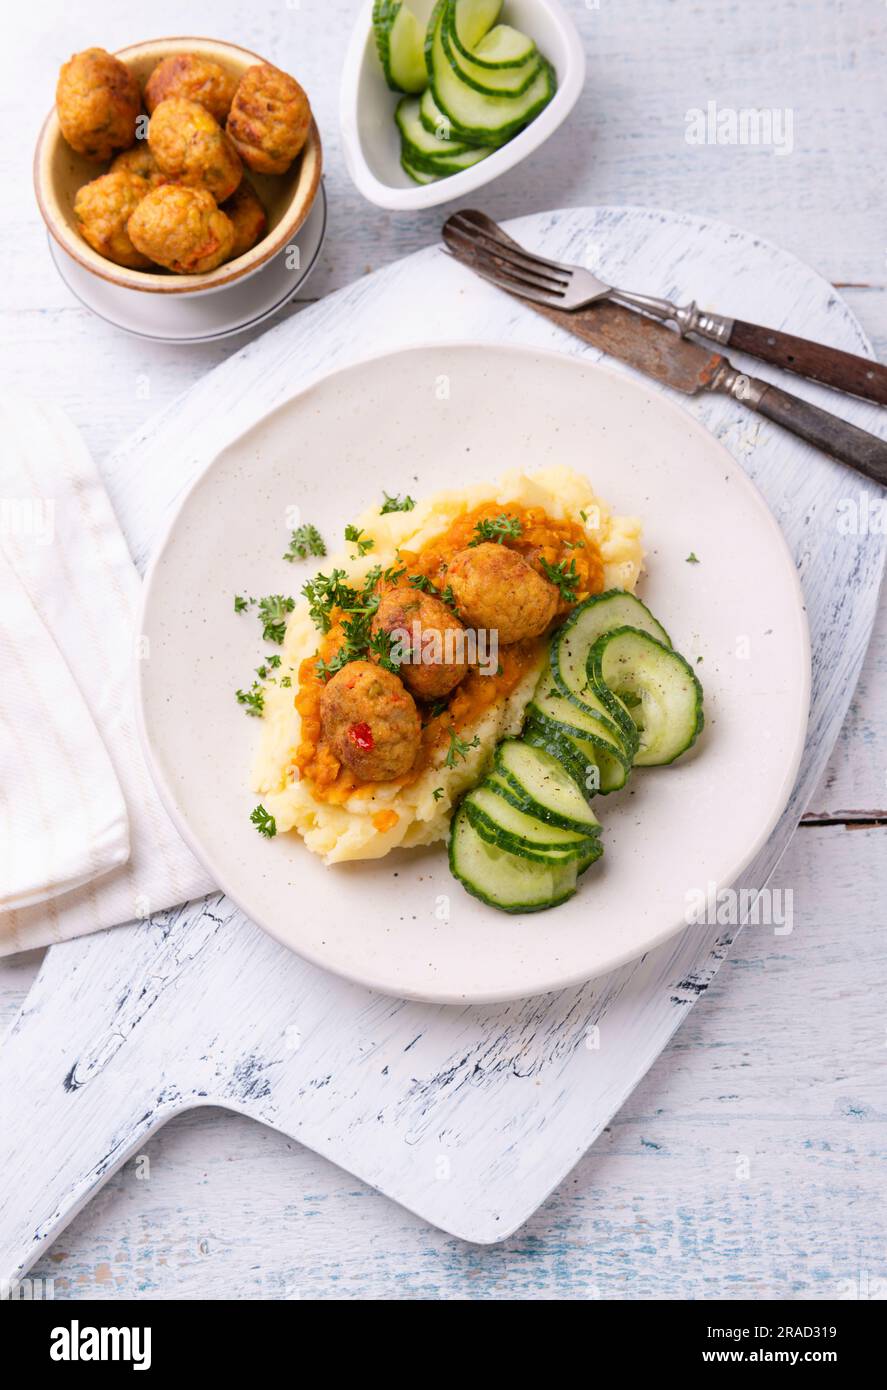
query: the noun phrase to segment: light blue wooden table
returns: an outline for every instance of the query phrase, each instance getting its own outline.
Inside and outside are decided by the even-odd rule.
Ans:
[[[832,765],[772,885],[795,892],[795,931],[787,938],[747,929],[711,989],[600,1141],[527,1227],[501,1246],[475,1249],[433,1230],[298,1145],[231,1114],[200,1112],[170,1123],[74,1222],[33,1273],[55,1279],[55,1297],[434,1298],[791,1297],[887,1295],[887,1206],[883,1199],[887,1134],[887,913],[887,622],[883,615]],[[705,7],[648,0],[571,1],[588,52],[588,86],[572,118],[542,151],[485,192],[483,206],[501,218],[554,205],[637,202],[718,216],[784,244],[840,287],[883,360],[887,360],[887,236],[882,212],[887,10],[882,5],[713,0]],[[8,128],[23,132],[0,152],[6,198],[6,275],[0,348],[5,376],[24,391],[46,390],[73,415],[98,459],[243,341],[184,350],[129,340],[87,314],[56,279],[29,187],[30,148],[62,58],[92,43],[111,48],[145,37],[144,21],[107,1],[63,5],[44,0],[19,9],[8,24],[3,90]],[[153,33],[211,32],[273,55],[308,88],[323,132],[331,213],[329,240],[309,292],[313,298],[436,239],[442,215],[394,216],[367,207],[349,185],[337,145],[338,72],[355,4],[342,0],[188,6],[155,0],[149,27]],[[770,107],[793,112],[793,152],[687,144],[686,113],[712,100],[722,107]],[[0,1022],[11,1020],[40,965],[36,954],[0,963]]]

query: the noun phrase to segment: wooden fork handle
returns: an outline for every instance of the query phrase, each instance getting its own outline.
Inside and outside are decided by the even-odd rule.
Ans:
[[[887,368],[878,362],[800,337],[735,319],[728,342],[729,346],[784,369],[845,392],[887,405]]]

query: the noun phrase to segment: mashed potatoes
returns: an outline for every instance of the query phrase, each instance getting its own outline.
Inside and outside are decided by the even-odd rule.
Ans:
[[[370,794],[354,794],[340,806],[315,798],[308,782],[296,780],[293,760],[300,739],[299,716],[294,707],[300,663],[317,651],[318,635],[304,602],[297,605],[288,622],[280,666],[264,687],[264,716],[252,784],[280,831],[298,830],[309,849],[330,864],[350,860],[382,857],[393,848],[426,845],[446,838],[452,809],[465,790],[476,784],[499,739],[519,732],[540,668],[531,669],[500,705],[487,709],[460,737],[475,745],[451,767],[445,766],[445,751],[409,785],[377,783]],[[375,543],[369,555],[354,561],[348,552],[328,558],[323,569],[343,568],[354,585],[360,584],[374,565],[392,566],[398,548],[417,552],[451,525],[459,515],[485,502],[543,508],[554,519],[580,523],[599,549],[604,568],[604,587],[634,590],[643,564],[639,519],[613,515],[606,503],[596,497],[587,479],[564,467],[553,467],[530,474],[508,472],[499,483],[480,483],[462,490],[441,492],[418,502],[412,511],[380,514],[376,505],[355,521]]]

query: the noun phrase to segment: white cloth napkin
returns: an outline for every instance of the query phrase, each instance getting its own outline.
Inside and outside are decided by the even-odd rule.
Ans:
[[[159,800],[142,756],[135,728],[132,671],[139,647],[135,626],[140,581],[94,465],[76,429],[58,409],[25,399],[0,396],[0,437],[3,441],[0,493],[0,955],[58,942],[147,915],[212,891],[214,885],[178,836]]]

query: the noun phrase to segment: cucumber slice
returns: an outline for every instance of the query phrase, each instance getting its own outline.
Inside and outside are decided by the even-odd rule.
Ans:
[[[539,685],[528,708],[528,714],[544,716],[578,738],[589,738],[599,743],[603,742],[614,756],[621,757],[630,764],[638,747],[638,735],[636,725],[626,710],[628,728],[624,729],[590,704],[582,705],[568,699],[549,686]],[[588,701],[596,700],[596,690],[589,689]]]
[[[447,137],[445,124],[437,128],[431,134],[419,119],[420,100],[416,97],[403,97],[396,107],[395,120],[400,132],[405,153],[411,158],[435,158],[442,155],[451,156],[478,148]]]
[[[499,794],[497,787],[486,780],[467,795],[463,802],[472,814],[477,812],[502,836],[510,842],[503,846],[515,852],[578,851],[585,849],[588,834],[548,824],[520,810]]]
[[[489,905],[511,913],[538,911],[558,905],[572,896],[575,891],[579,866],[588,867],[585,860],[571,860],[565,863],[536,861],[516,856],[484,840],[471,825],[466,808],[462,805],[454,817],[449,845],[449,860],[452,873],[472,895]]]
[[[419,107],[419,116],[420,122],[427,133],[443,141],[452,140],[452,123],[436,104],[431,87],[428,87],[421,97]],[[460,142],[473,147],[487,148],[479,140],[465,141],[460,136]]]
[[[438,0],[430,21],[426,41],[426,59],[434,101],[444,116],[449,119],[452,136],[469,142],[499,146],[511,139],[549,103],[556,89],[554,69],[543,59],[539,71],[525,92],[521,96],[489,95],[470,88],[453,70],[444,51],[441,30],[446,11],[446,0]]]
[[[446,0],[448,9],[452,11],[453,27],[460,47],[466,56],[470,56],[479,44],[498,21],[503,5],[503,0]]]
[[[526,724],[522,736],[524,742],[544,750],[557,760],[587,799],[598,793],[605,795],[624,787],[630,774],[630,761],[625,757],[618,757],[604,744],[589,738],[583,739],[540,715],[533,715]]]
[[[373,12],[373,28],[377,49],[387,84],[394,91],[417,94],[425,90],[429,82],[424,52],[424,28],[409,7],[398,0],[375,0]]]
[[[444,32],[460,57],[487,71],[504,73],[506,69],[523,67],[529,59],[534,58],[538,52],[535,42],[532,38],[507,24],[498,24],[489,31],[471,51],[466,52],[459,42],[455,21],[456,6],[450,4],[449,19]]]
[[[633,762],[639,766],[657,766],[671,763],[694,743],[703,726],[702,686],[686,660],[647,632],[631,627],[622,627],[599,638],[588,655],[589,672],[595,684],[604,683],[617,694],[623,693],[640,701],[638,723],[641,730],[639,746]]]
[[[406,173],[417,183],[421,185],[426,185],[434,182],[445,175],[438,173],[431,173],[426,170],[422,170],[414,166],[402,155],[401,160],[401,164]]]
[[[582,792],[556,757],[543,750],[516,739],[508,739],[499,745],[494,758],[495,773],[503,780],[498,794],[513,801],[520,809],[546,823],[589,835],[599,832],[600,825]]]
[[[577,607],[553,639],[551,649],[551,667],[555,684],[565,697],[583,706],[588,705],[597,710],[603,709],[606,715],[631,738],[633,721],[622,703],[606,687],[591,689],[587,669],[588,655],[593,644],[604,633],[618,627],[629,625],[649,632],[667,647],[671,645],[668,635],[645,606],[631,594],[621,590],[611,590],[590,597]]]
[[[456,46],[452,38],[453,8],[451,3],[441,30],[441,38],[444,52],[451,67],[458,77],[471,88],[484,94],[519,96],[525,92],[538,74],[542,60],[534,42],[508,25],[497,26],[481,42],[472,57],[466,57]],[[509,54],[516,60],[502,64],[479,61],[481,54]],[[517,56],[522,53],[522,60]]]
[[[402,156],[407,162],[411,171],[422,171],[432,174],[441,175],[458,172],[479,162],[493,151],[489,148],[477,147],[429,134],[419,118],[419,99],[414,97],[404,97],[398,105],[395,118],[401,134]]]

